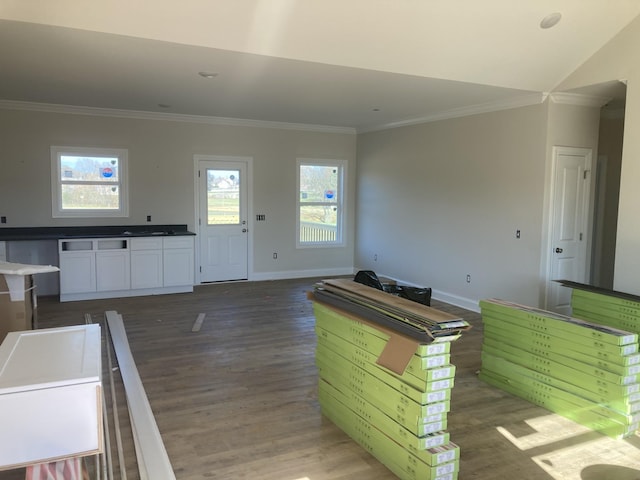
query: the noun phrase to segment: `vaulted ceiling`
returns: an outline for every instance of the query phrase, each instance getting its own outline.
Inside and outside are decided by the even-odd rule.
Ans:
[[[0,0],[0,106],[23,107],[36,104],[63,105],[172,115],[214,117],[337,127],[365,131],[501,108],[536,103],[640,14],[640,0],[186,0],[101,0]],[[542,29],[539,23],[551,13],[561,13],[560,22],[552,28]]]

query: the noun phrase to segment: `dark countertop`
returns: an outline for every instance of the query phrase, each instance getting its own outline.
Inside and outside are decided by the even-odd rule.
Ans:
[[[178,224],[176,225],[141,225],[107,226],[43,227],[5,228],[0,228],[0,241],[50,240],[55,240],[71,238],[94,238],[117,237],[136,237],[159,236],[191,236],[196,234],[187,230],[187,225]]]

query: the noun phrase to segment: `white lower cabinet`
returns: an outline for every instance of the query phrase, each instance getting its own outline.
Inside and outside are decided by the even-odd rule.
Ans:
[[[96,253],[96,291],[100,292],[107,291],[111,291],[126,290],[131,288],[130,276],[131,276],[129,249],[100,250],[100,242],[98,242],[98,250]]]
[[[96,298],[108,298],[193,291],[194,265],[193,236],[151,237],[59,240],[60,282],[60,301],[82,300]]]
[[[83,293],[96,291],[96,281],[95,252],[91,251],[68,251],[70,252],[60,253],[60,293]]]
[[[164,286],[172,286],[183,285],[189,283],[193,284],[194,278],[194,258],[193,237],[176,237],[166,238],[163,238],[163,262]]]
[[[131,289],[159,288],[163,286],[163,251],[162,238],[145,237],[131,239]]]

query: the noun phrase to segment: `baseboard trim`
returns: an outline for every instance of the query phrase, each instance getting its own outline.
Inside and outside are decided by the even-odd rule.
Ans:
[[[480,313],[479,301],[459,296],[436,290],[432,290],[432,298],[458,307],[478,313]]]
[[[268,272],[260,272],[251,274],[249,280],[252,281],[277,280],[282,280],[300,278],[325,277],[329,278],[333,276],[353,275],[354,271],[353,268],[330,268],[328,269],[298,270],[294,271]]]
[[[432,288],[432,294],[431,298],[446,303],[478,313],[480,313],[479,302],[476,300],[468,298],[438,290]],[[390,276],[384,275],[379,275],[379,276],[392,280],[401,285],[404,285],[416,287],[429,287],[429,285],[420,285]]]

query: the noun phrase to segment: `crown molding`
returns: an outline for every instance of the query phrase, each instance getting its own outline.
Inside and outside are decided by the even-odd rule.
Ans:
[[[590,107],[596,107],[600,108],[612,100],[612,97],[606,97],[573,93],[561,92],[555,92],[548,95],[553,103]]]
[[[383,124],[364,129],[358,129],[358,133],[364,133],[384,130],[438,121],[455,118],[516,108],[544,103],[548,95],[545,91],[539,93],[529,94],[500,101],[462,107],[441,112],[421,117]]]
[[[204,116],[157,112],[77,106],[56,104],[29,102],[5,100],[0,100],[0,109],[23,110],[28,111],[108,117],[177,122],[230,126],[264,128],[305,131],[323,133],[356,134],[356,128],[281,122],[222,117]]]

